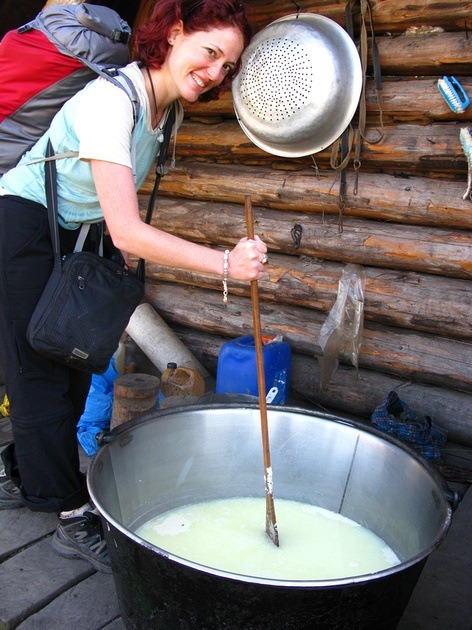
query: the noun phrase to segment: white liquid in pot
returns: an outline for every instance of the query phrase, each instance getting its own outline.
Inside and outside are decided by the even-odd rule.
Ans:
[[[206,502],[184,506],[160,515],[141,526],[136,532],[139,536],[164,550],[181,557],[206,566],[238,574],[264,578],[294,580],[312,580],[335,579],[373,573],[399,564],[400,560],[389,546],[377,536],[357,523],[338,514],[318,507],[294,501],[275,499],[276,517],[280,546],[276,547],[265,532],[265,499],[251,498],[232,498]]]

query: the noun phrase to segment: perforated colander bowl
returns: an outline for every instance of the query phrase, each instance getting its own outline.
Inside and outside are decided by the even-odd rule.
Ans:
[[[348,126],[357,108],[362,86],[362,69],[356,46],[346,31],[331,19],[315,14],[288,15],[275,21],[257,33],[243,55],[241,71],[233,81],[233,99],[236,115],[243,131],[255,145],[271,154],[288,157],[299,157],[317,153],[330,145]]]

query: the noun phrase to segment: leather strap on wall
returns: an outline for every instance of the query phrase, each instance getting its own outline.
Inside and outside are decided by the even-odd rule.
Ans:
[[[331,167],[341,173],[339,200],[339,231],[342,231],[342,223],[347,194],[347,167],[351,158],[351,153],[354,148],[353,163],[355,171],[355,182],[352,194],[358,195],[358,173],[361,166],[361,152],[363,140],[372,144],[380,142],[383,137],[382,102],[382,84],[379,53],[375,36],[371,4],[370,0],[347,0],[345,15],[346,30],[354,41],[353,8],[359,2],[361,19],[360,32],[360,41],[359,45],[363,79],[358,109],[358,123],[355,129],[351,123],[339,138],[332,144],[330,161]],[[369,20],[372,48],[373,68],[376,94],[380,117],[380,128],[378,138],[374,141],[367,141],[365,134],[366,130],[366,84],[368,52],[367,15]],[[337,162],[340,150],[341,151],[340,163]]]

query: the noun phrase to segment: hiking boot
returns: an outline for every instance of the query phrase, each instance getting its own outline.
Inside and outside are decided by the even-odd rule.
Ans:
[[[6,476],[3,467],[0,470],[0,509],[13,509],[25,506],[21,499],[21,494],[19,489],[10,478]]]
[[[60,523],[56,530],[52,539],[52,547],[59,555],[69,558],[79,558],[87,561],[98,571],[106,573],[111,573],[111,569],[108,551],[103,536],[103,532],[100,517],[90,511],[86,511],[83,515],[66,518],[60,518]]]

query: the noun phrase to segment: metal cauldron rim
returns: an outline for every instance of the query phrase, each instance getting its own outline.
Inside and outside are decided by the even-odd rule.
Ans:
[[[423,561],[440,545],[447,533],[451,523],[453,509],[447,501],[447,515],[435,541],[419,553],[395,566],[378,572],[334,579],[314,580],[289,580],[264,578],[225,571],[204,565],[173,554],[152,544],[138,536],[113,517],[108,511],[98,504],[96,506],[103,519],[108,522],[121,533],[139,545],[170,561],[175,562],[192,570],[231,580],[274,587],[293,588],[322,588],[355,585],[382,579],[405,570]],[[100,449],[91,462],[87,478],[87,485],[92,498],[95,502],[94,492],[91,480],[101,465],[101,454],[117,439],[127,439],[126,434],[141,425],[170,416],[210,410],[258,410],[258,403],[242,403],[197,404],[185,406],[173,407],[150,413],[115,428],[102,436]],[[375,427],[348,415],[311,410],[293,406],[281,405],[269,405],[268,414],[273,410],[296,414],[336,422],[370,434],[403,450],[431,475],[441,488],[445,497],[449,489],[445,480],[432,465],[407,444]]]

